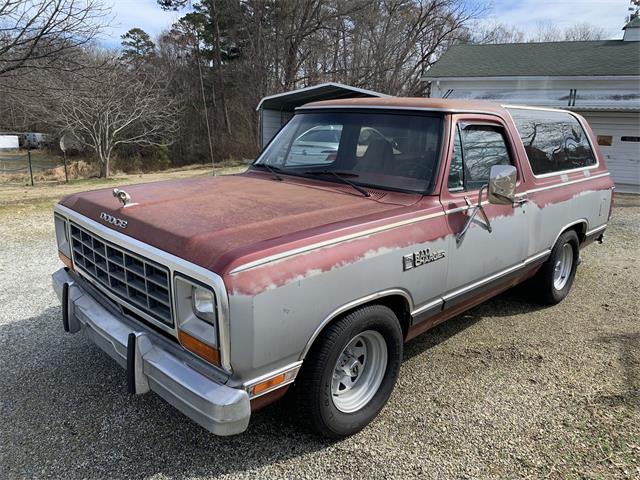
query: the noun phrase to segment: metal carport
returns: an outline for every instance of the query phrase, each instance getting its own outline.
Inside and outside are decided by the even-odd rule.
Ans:
[[[292,117],[296,107],[315,101],[362,97],[388,97],[388,95],[373,91],[333,82],[328,82],[291,91],[263,97],[257,107],[259,114],[261,147],[264,148],[280,129]]]

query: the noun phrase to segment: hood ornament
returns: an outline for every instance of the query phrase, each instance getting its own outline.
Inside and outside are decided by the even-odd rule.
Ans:
[[[113,196],[117,198],[122,203],[123,207],[127,206],[131,200],[130,196],[126,191],[118,189],[119,188],[114,188],[112,191]]]

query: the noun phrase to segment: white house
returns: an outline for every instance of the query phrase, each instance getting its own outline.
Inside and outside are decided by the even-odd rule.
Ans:
[[[578,112],[585,117],[598,137],[598,141],[618,191],[640,193],[640,40],[640,18],[636,18],[625,26],[624,40],[531,43],[484,45],[461,45],[453,47],[429,70],[422,80],[430,82],[431,97],[487,100],[505,104],[523,104],[563,108]]]

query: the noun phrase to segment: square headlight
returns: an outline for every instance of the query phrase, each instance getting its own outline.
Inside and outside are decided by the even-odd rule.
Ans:
[[[71,246],[69,240],[68,223],[66,219],[56,214],[54,217],[56,238],[57,242],[58,250],[67,257],[71,259]]]
[[[216,313],[216,300],[215,295],[211,290],[196,285],[192,285],[191,292],[192,303],[193,311],[197,317],[215,327]]]
[[[176,314],[177,327],[181,331],[212,347],[218,347],[217,316],[218,306],[215,291],[206,285],[181,275],[175,275],[175,290]]]

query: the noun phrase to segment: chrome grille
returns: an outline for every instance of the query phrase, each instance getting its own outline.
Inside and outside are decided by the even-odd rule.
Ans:
[[[167,268],[106,241],[76,224],[70,223],[73,258],[74,264],[78,266],[99,284],[122,301],[125,306],[132,307],[168,326],[173,326],[171,303],[169,272]]]

